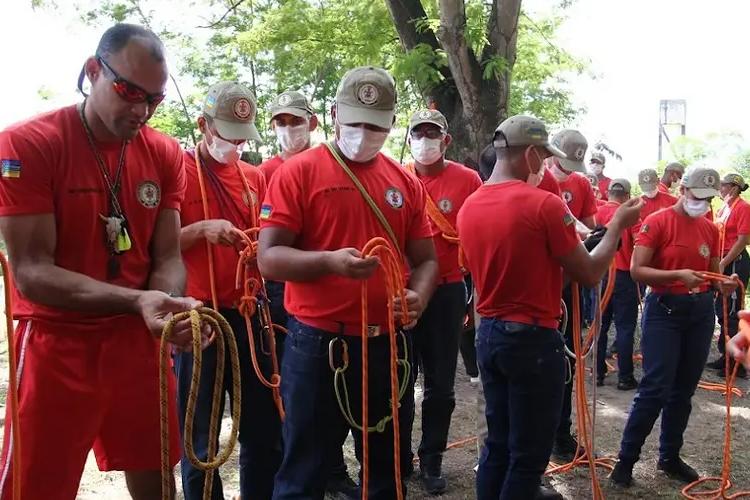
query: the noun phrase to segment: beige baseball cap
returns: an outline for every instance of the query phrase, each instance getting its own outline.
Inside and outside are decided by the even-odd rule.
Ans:
[[[516,115],[506,119],[496,127],[493,143],[496,147],[537,146],[545,147],[552,155],[561,158],[566,158],[566,154],[553,145],[549,141],[549,135],[543,122],[533,117],[522,115]]]
[[[203,108],[203,114],[212,118],[221,137],[227,140],[248,140],[261,141],[260,136],[253,122],[257,113],[257,101],[252,91],[235,82],[225,81],[214,85],[208,89]]]
[[[585,173],[586,171],[583,161],[588,147],[587,140],[578,130],[566,129],[557,133],[552,139],[552,144],[567,156],[559,160],[561,165],[565,170]]]
[[[393,124],[397,99],[397,93],[394,79],[385,69],[368,66],[361,66],[348,71],[340,82],[336,95],[336,115],[339,123],[345,125],[360,123],[370,124],[389,130]]]
[[[659,180],[656,170],[651,168],[641,170],[638,174],[638,183],[642,190],[642,191],[647,192],[657,189]]]
[[[591,155],[590,161],[599,163],[604,166],[606,162],[606,158],[604,154],[600,152],[593,152]]]
[[[269,110],[271,115],[270,119],[272,120],[277,116],[283,114],[288,114],[299,117],[307,118],[314,113],[306,97],[301,92],[294,90],[287,90],[278,95],[270,105]]]
[[[670,162],[665,168],[665,172],[668,171],[676,171],[680,173],[680,174],[684,174],[685,172],[685,167],[682,163],[678,162]]]
[[[681,186],[689,189],[696,198],[703,199],[720,195],[718,188],[720,184],[720,176],[716,170],[704,167],[693,167],[685,172],[681,180]]]
[[[609,192],[621,194],[630,194],[631,190],[631,183],[626,179],[620,178],[616,178],[611,181],[608,190]]]
[[[410,119],[409,130],[411,130],[417,126],[426,123],[433,124],[439,127],[443,132],[447,132],[448,128],[447,118],[439,111],[431,109],[426,109],[415,112]]]

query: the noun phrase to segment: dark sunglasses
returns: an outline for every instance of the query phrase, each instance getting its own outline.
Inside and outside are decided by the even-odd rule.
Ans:
[[[442,138],[444,134],[442,130],[432,127],[421,129],[415,129],[411,130],[410,135],[412,139],[419,139],[425,137],[431,139],[437,139]]]
[[[155,107],[167,97],[165,93],[151,94],[139,86],[123,78],[100,56],[95,56],[100,65],[113,75],[113,89],[118,96],[127,102],[135,104],[145,102],[151,107]],[[81,71],[78,82],[78,87],[82,94],[87,95],[83,90],[83,80],[85,76],[85,66]]]

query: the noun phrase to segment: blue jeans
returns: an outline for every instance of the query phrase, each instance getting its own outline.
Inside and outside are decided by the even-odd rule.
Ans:
[[[534,498],[549,460],[562,404],[565,376],[565,366],[562,340],[559,333],[552,329],[506,322],[494,319],[483,318],[478,331],[477,352],[481,377],[486,403],[485,411],[488,429],[488,435],[481,453],[476,481],[478,500],[513,500]]]
[[[615,337],[615,342],[617,350],[618,370],[618,379],[623,382],[633,376],[633,363],[632,359],[634,338],[637,321],[638,309],[638,293],[637,286],[628,271],[616,270],[615,283],[612,298],[602,317],[602,326],[597,348],[597,375],[603,377],[606,372],[606,353],[608,346],[608,331],[614,318],[616,332]],[[607,287],[605,282],[603,288]]]
[[[284,363],[282,370],[282,396],[286,412],[282,433],[284,450],[282,463],[275,481],[274,500],[323,499],[326,481],[334,464],[332,460],[341,444],[341,434],[350,427],[341,412],[334,389],[334,374],[329,364],[329,348],[331,340],[340,339],[348,344],[349,366],[345,373],[349,394],[350,406],[356,422],[361,423],[361,341],[358,337],[342,336],[305,325],[292,317],[288,323],[289,331],[285,344]],[[369,498],[377,500],[391,500],[396,497],[393,457],[393,425],[388,423],[383,433],[371,432],[369,436],[370,455]],[[370,426],[390,413],[389,340],[387,334],[369,340],[369,390]],[[413,385],[409,379],[399,410],[401,458],[400,465],[403,476],[410,470],[412,458],[410,438],[414,407]],[[362,432],[351,428],[354,439],[356,457],[362,463]],[[338,367],[341,363],[342,342],[335,342],[333,351]],[[406,334],[407,347],[410,353],[410,335]],[[399,353],[403,356],[402,346],[399,341]],[[407,488],[402,484],[404,494]]]
[[[683,436],[691,411],[691,400],[701,376],[709,351],[715,320],[713,313],[713,292],[689,295],[650,294],[646,297],[643,314],[641,346],[644,374],[635,397],[623,434],[619,456],[623,462],[632,463],[638,460],[642,446],[661,412],[662,416],[659,454],[661,460],[669,460],[677,458],[683,443]]]
[[[240,445],[239,461],[240,479],[240,493],[243,500],[266,500],[272,497],[274,477],[281,461],[280,418],[272,397],[271,390],[262,385],[252,367],[250,360],[249,342],[244,318],[236,309],[220,309],[220,313],[229,321],[236,338],[240,363],[241,393],[241,416],[238,440]],[[205,462],[207,452],[214,379],[216,371],[216,346],[213,344],[203,351],[201,371],[201,382],[199,386],[192,437],[196,456]],[[178,383],[178,399],[180,428],[184,430],[185,412],[192,373],[193,354],[183,353],[174,357]],[[205,472],[195,468],[183,453],[181,461],[182,484],[185,498],[199,500],[203,498]],[[270,359],[261,353],[258,333],[260,329],[256,314],[253,318],[254,336],[260,363],[267,378],[270,373]],[[224,380],[224,393],[229,392],[231,405],[232,375],[228,348],[226,354]],[[213,473],[212,500],[224,499],[221,480],[218,473]],[[221,414],[224,409],[224,401],[222,397]]]

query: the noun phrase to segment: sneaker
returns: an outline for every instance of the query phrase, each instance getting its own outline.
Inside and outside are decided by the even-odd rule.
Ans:
[[[687,464],[679,457],[675,459],[667,460],[659,460],[657,464],[657,469],[664,472],[668,477],[688,484],[698,480],[700,475],[691,467]]]
[[[558,492],[552,488],[540,485],[538,490],[535,496],[534,500],[564,500],[564,497]]]
[[[571,434],[566,434],[562,436],[556,436],[555,440],[553,444],[552,454],[559,459],[570,461],[575,457],[576,452],[580,449],[580,454],[584,454],[584,450],[579,445],[576,439]]]
[[[420,478],[425,491],[430,495],[439,495],[445,492],[447,488],[447,483],[441,474],[440,467],[431,466],[433,467],[420,467]]]
[[[618,460],[609,477],[611,483],[620,487],[627,488],[632,485],[632,474],[633,464],[631,464]]]
[[[623,391],[629,391],[637,388],[639,383],[633,376],[629,376],[631,377],[618,381],[617,389]]]
[[[337,500],[361,500],[361,493],[358,486],[347,473],[346,473],[329,478],[326,485],[326,493]]]
[[[723,369],[725,365],[725,358],[724,356],[720,356],[719,358],[714,361],[706,363],[706,367],[712,369]]]

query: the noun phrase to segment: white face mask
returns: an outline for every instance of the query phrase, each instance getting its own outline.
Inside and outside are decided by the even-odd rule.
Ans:
[[[224,164],[230,164],[236,162],[240,157],[244,143],[237,145],[212,134],[211,142],[207,144],[207,149],[212,158],[219,163]]]
[[[526,183],[534,187],[538,187],[541,183],[544,177],[546,169],[545,163],[542,163],[538,172],[534,173],[530,172],[527,178]]]
[[[443,156],[442,147],[443,139],[430,139],[426,137],[418,139],[412,139],[410,142],[410,147],[413,158],[419,163],[423,165],[431,165],[437,162]]]
[[[594,175],[598,176],[602,175],[604,166],[597,164],[593,164],[591,166],[590,165],[591,171]]]
[[[555,163],[552,168],[551,171],[556,180],[560,182],[567,180],[570,174],[569,174],[564,171]]]
[[[680,184],[680,180],[673,180],[670,185],[671,190],[672,189],[676,189],[678,188]]]
[[[705,215],[710,209],[710,205],[708,200],[704,200],[692,199],[685,197],[684,198],[683,206],[685,211],[690,217],[697,218]]]
[[[366,162],[372,160],[382,148],[388,136],[389,132],[382,132],[370,130],[363,127],[357,127],[345,125],[339,125],[339,136],[337,139],[337,143],[343,154],[349,159],[355,162]]]
[[[279,145],[284,152],[291,154],[295,154],[303,150],[309,142],[310,137],[309,124],[307,123],[295,126],[283,126],[275,125],[275,131]]]
[[[647,198],[651,199],[655,198],[658,194],[658,189],[655,189],[651,191],[644,191],[643,193]]]

